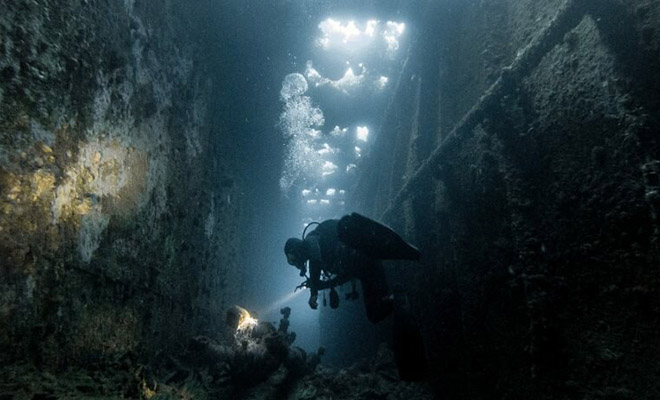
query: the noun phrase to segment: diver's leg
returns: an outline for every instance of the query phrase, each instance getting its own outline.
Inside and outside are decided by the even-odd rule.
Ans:
[[[361,265],[359,277],[362,286],[365,309],[368,320],[374,324],[381,321],[391,314],[393,307],[392,301],[388,296],[388,287],[383,267],[380,262],[364,256],[364,260]]]
[[[355,300],[359,298],[359,294],[357,291],[356,287],[356,283],[355,279],[351,279],[351,292],[346,294],[345,297],[348,300]]]

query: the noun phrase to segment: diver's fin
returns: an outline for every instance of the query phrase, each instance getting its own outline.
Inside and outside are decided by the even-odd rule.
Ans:
[[[356,213],[341,217],[337,227],[339,239],[348,246],[355,249],[361,250],[372,258],[379,259],[397,259],[412,260],[416,261],[420,259],[421,255],[419,250],[405,241],[395,232],[390,228],[380,223]]]

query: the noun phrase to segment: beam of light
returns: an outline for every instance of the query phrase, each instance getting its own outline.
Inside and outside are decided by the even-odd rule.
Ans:
[[[396,52],[399,48],[399,38],[403,33],[405,29],[405,23],[398,23],[391,21],[386,22],[386,27],[383,36],[387,44],[387,48],[388,52],[392,53]]]
[[[367,23],[367,25],[364,32],[367,36],[372,37],[374,36],[376,30],[377,24],[378,26],[379,21],[375,20],[369,20]]]
[[[331,132],[330,133],[332,136],[337,137],[341,137],[345,135],[347,133],[348,129],[346,128],[340,128],[339,126],[335,126]]]
[[[350,44],[354,44],[362,40],[362,31],[359,29],[354,21],[343,22],[328,18],[320,23],[318,27],[323,32],[323,37],[319,39],[319,42],[322,47],[327,48],[336,43],[340,43],[344,45]]]
[[[305,74],[311,83],[312,83],[317,87],[326,85],[345,93],[362,85],[366,75],[367,71],[363,64],[359,64],[359,68],[356,72],[347,61],[347,68],[344,74],[340,79],[332,80],[322,75],[315,69],[314,69],[312,61],[307,61]]]
[[[382,76],[377,80],[376,85],[378,89],[383,89],[386,87],[389,80],[389,78],[385,76]]]
[[[329,161],[325,161],[325,162],[322,167],[322,171],[321,172],[323,177],[331,175],[335,173],[338,167],[333,163]]]
[[[362,127],[358,126],[356,132],[357,132],[356,135],[358,140],[366,142],[368,138],[369,133],[369,129],[366,127]]]
[[[399,40],[405,31],[406,27],[405,23],[391,21],[383,22],[373,19],[361,23],[351,20],[336,20],[331,18],[327,18],[318,25],[321,34],[317,41],[318,45],[325,50],[331,50],[354,53],[374,45],[380,46],[384,44],[391,58],[399,48],[400,44]]]
[[[279,309],[283,306],[291,301],[302,293],[306,291],[306,289],[298,290],[294,292],[289,293],[270,304],[264,309],[258,315],[266,315]]]
[[[360,85],[364,79],[364,67],[360,74],[356,75],[352,68],[348,67],[344,75],[338,81],[331,82],[332,86],[341,91],[346,92],[350,89],[356,87]]]
[[[404,32],[405,28],[405,24],[403,23],[397,23],[392,21],[388,21],[387,24],[387,28],[390,32],[394,32],[397,36],[399,36]]]
[[[319,150],[318,151],[319,155],[335,154],[335,150],[330,146],[326,143],[324,143],[322,148]]]

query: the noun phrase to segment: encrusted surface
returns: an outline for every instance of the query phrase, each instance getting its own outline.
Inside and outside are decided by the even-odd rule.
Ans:
[[[658,78],[651,68],[658,65],[658,2],[576,2],[567,32],[542,49],[540,63],[525,66],[524,76],[510,77],[507,68],[558,11],[558,2],[445,2],[452,17],[437,29],[443,32],[436,58],[429,58],[424,46],[408,65],[431,63],[423,70],[440,71],[439,92],[428,90],[421,98],[405,87],[393,101],[393,111],[406,104],[418,104],[413,112],[390,120],[397,123],[384,147],[396,145],[395,157],[374,155],[364,180],[373,196],[356,197],[354,204],[366,214],[379,215],[390,205],[388,223],[404,232],[424,253],[423,265],[398,265],[391,278],[406,285],[423,327],[437,391],[448,398],[565,399],[652,399],[658,397],[657,368],[650,360],[657,359],[660,347],[650,332],[658,331],[658,205]],[[476,103],[479,122],[451,147],[396,205],[390,203],[410,173],[400,176],[401,169],[389,166],[407,165],[407,171],[416,171],[428,143],[439,143]],[[506,80],[495,98],[485,91],[500,74]],[[429,111],[441,124],[426,130]],[[479,96],[490,95],[488,107],[479,108]],[[440,104],[436,112],[427,104]]]
[[[3,365],[16,359],[34,363],[38,368],[57,368],[82,362],[102,362],[128,354],[147,356],[178,345],[179,336],[213,331],[221,323],[220,311],[241,286],[237,271],[239,205],[232,153],[211,151],[223,135],[210,116],[215,104],[209,77],[195,67],[191,30],[184,30],[186,9],[166,2],[156,9],[132,1],[103,3],[76,1],[11,1],[4,2],[0,25],[0,249],[0,354]],[[213,184],[222,180],[233,182],[229,185]],[[231,142],[221,144],[230,150]]]

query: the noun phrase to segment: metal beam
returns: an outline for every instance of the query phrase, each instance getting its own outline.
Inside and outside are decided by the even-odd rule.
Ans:
[[[446,154],[471,137],[475,127],[490,113],[495,110],[504,96],[513,93],[520,84],[524,77],[528,76],[550,50],[563,40],[564,35],[578,25],[585,15],[590,1],[578,0],[566,0],[544,30],[526,46],[519,51],[518,55],[511,65],[503,68],[498,79],[488,88],[475,104],[442,141],[420,165],[416,171],[409,177],[390,203],[388,207],[380,217],[380,221],[388,221],[394,212],[400,209],[401,204],[411,195],[412,191],[416,188],[440,166]]]

